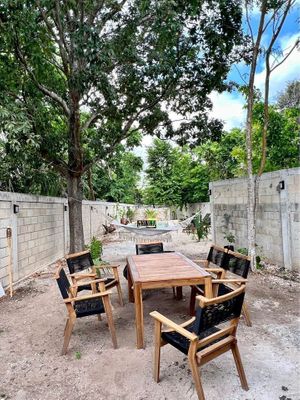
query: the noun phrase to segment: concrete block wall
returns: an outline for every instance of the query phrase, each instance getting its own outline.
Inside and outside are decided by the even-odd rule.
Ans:
[[[266,173],[261,176],[259,185],[256,227],[256,234],[257,252],[262,258],[291,270],[300,270],[300,205],[300,168],[293,168]],[[210,183],[211,194],[210,199],[212,214],[212,227],[213,241],[221,245],[229,243],[223,236],[227,233],[232,233],[236,240],[234,244],[236,248],[247,246],[247,179],[232,179]]]
[[[185,219],[191,216],[201,210],[201,214],[203,218],[206,214],[211,214],[210,203],[208,202],[203,202],[201,203],[192,203],[188,204],[184,207],[182,209],[178,209],[173,211],[171,211],[171,215],[172,219]]]
[[[6,234],[7,227],[12,227],[12,238],[11,259],[13,275],[13,281],[15,282],[46,266],[65,255],[69,248],[69,223],[67,199],[6,192],[0,192],[0,281],[3,287],[8,286],[9,282],[8,270],[9,260],[9,252]],[[129,206],[135,210],[135,219],[145,219],[145,209],[152,207],[140,207],[133,205],[94,201],[83,201],[83,221],[85,244],[90,243],[92,236],[100,236],[104,230],[102,224],[110,224],[111,218],[120,217],[122,209],[127,210]],[[167,208],[157,208],[158,220],[170,220],[170,210]],[[14,214],[14,204],[19,206],[19,212]]]

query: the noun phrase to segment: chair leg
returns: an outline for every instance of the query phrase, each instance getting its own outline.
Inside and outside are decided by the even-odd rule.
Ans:
[[[65,355],[67,353],[67,349],[70,341],[70,339],[75,321],[75,319],[73,318],[68,318],[65,329],[64,335],[64,339],[63,348],[61,354],[61,355]]]
[[[252,324],[249,311],[248,310],[247,304],[244,302],[242,307],[242,311],[245,318],[246,325],[250,327],[252,326]]]
[[[195,358],[195,355],[189,355],[188,360],[189,358],[189,364],[192,374],[196,390],[198,397],[199,400],[205,400],[205,397],[201,381],[199,369]]]
[[[113,346],[116,349],[118,347],[117,343],[117,339],[114,325],[111,306],[108,296],[103,296],[102,298],[106,314],[107,317],[107,321],[108,325],[112,340]]]
[[[190,308],[190,315],[193,316],[195,315],[195,309],[196,293],[196,289],[193,285],[191,288],[190,303],[189,310]]]
[[[121,287],[120,282],[118,282],[117,287],[119,302],[120,306],[124,307],[122,306],[124,306],[123,300],[122,291]]]
[[[245,373],[242,362],[238,347],[237,343],[234,343],[231,348],[235,362],[236,366],[239,376],[241,383],[242,388],[246,391],[250,390],[249,389]]]
[[[158,383],[159,382],[160,366],[160,362],[161,342],[161,325],[162,325],[160,321],[155,320],[155,332],[154,336],[155,340],[154,347],[154,361],[153,376],[154,380]]]

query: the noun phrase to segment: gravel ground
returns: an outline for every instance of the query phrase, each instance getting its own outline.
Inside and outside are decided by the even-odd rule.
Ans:
[[[0,399],[23,400],[81,400],[85,399],[110,400],[158,400],[197,399],[186,357],[170,346],[162,348],[161,371],[161,381],[157,385],[152,378],[153,324],[149,312],[156,310],[181,323],[188,318],[189,288],[184,288],[184,297],[182,301],[173,300],[171,289],[155,290],[146,292],[144,301],[145,331],[146,349],[140,350],[135,349],[134,306],[127,301],[126,281],[122,279],[125,304],[123,308],[118,305],[116,291],[112,297],[113,311],[119,346],[118,350],[113,350],[105,318],[100,322],[93,316],[76,321],[67,356],[60,356],[63,338],[63,331],[67,313],[56,284],[52,276],[55,266],[53,265],[19,285],[13,299],[7,297],[0,299]],[[236,400],[300,400],[299,374],[299,284],[286,278],[263,273],[257,274],[251,273],[247,290],[247,300],[254,327],[247,327],[242,318],[239,326],[238,337],[241,354],[250,389],[247,393],[242,390],[231,354],[226,354],[201,367],[203,385],[207,400],[227,399]],[[198,242],[190,236],[174,233],[172,242],[165,243],[166,250],[177,250],[190,257],[206,257],[210,242]],[[120,276],[125,264],[126,255],[134,254],[134,243],[105,239],[103,259],[120,263]]]

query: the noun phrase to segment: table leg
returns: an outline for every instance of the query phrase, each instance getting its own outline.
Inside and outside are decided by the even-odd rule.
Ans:
[[[136,338],[137,348],[140,349],[144,348],[144,333],[143,312],[142,291],[141,285],[139,284],[134,284],[134,290],[135,308],[135,312],[136,334]]]
[[[183,296],[182,291],[182,286],[177,286],[176,289],[176,299],[178,300],[182,300]]]
[[[129,302],[133,303],[134,301],[134,297],[133,290],[132,286],[133,286],[131,274],[130,269],[127,263],[127,273],[128,289],[128,296]]]
[[[205,297],[209,298],[213,298],[212,280],[212,278],[210,277],[206,277],[205,279],[204,277],[205,293]]]

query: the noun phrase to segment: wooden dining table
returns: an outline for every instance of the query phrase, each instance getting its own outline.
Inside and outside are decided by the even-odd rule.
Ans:
[[[142,291],[148,289],[174,287],[191,286],[201,284],[205,286],[205,295],[212,298],[212,288],[211,275],[198,265],[179,252],[167,252],[165,253],[146,254],[127,257],[128,275],[128,289],[129,301],[135,303],[136,344],[138,349],[144,348],[144,334],[143,311],[143,304]]]

